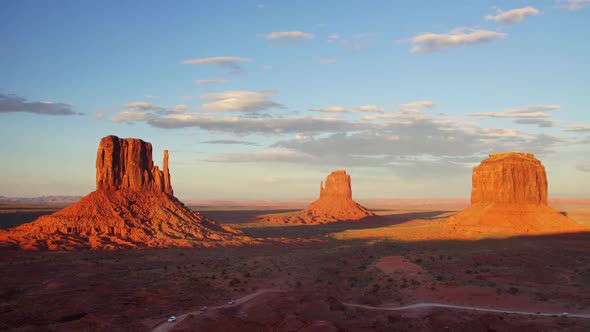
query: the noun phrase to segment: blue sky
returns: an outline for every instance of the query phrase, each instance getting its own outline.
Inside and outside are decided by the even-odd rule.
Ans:
[[[3,1],[0,16],[0,150],[0,196],[24,196],[86,193],[93,190],[95,149],[101,137],[112,134],[122,137],[139,137],[154,144],[154,159],[161,165],[162,149],[169,148],[173,185],[179,198],[275,199],[317,196],[318,184],[331,170],[345,168],[352,176],[354,197],[468,197],[472,167],[492,152],[517,150],[535,153],[547,168],[551,196],[590,197],[590,155],[590,124],[588,87],[590,83],[590,0],[539,1],[131,1]]]

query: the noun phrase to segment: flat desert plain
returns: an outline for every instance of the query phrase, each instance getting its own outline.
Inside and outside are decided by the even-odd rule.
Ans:
[[[312,225],[287,225],[258,223],[255,216],[271,213],[291,213],[298,208],[298,204],[273,202],[226,205],[197,202],[196,207],[204,216],[241,230],[250,237],[274,239],[263,244],[207,249],[148,249],[144,250],[35,252],[18,250],[1,250],[0,256],[0,330],[31,331],[232,331],[390,331],[397,330],[428,331],[590,331],[590,233],[585,233],[459,241],[399,241],[394,239],[396,227],[443,222],[468,204],[467,200],[358,200],[378,215],[357,221]],[[5,228],[28,222],[64,207],[52,205],[0,205],[0,227]],[[558,199],[548,203],[580,224],[590,226],[590,201]],[[179,318],[170,324],[165,320],[173,314]]]

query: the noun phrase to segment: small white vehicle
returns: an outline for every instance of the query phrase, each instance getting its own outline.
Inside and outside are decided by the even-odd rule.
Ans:
[[[203,308],[202,306],[200,310],[204,312],[208,310],[208,307],[207,306],[203,306]]]
[[[228,301],[229,306],[230,305],[234,305],[235,304],[235,300],[231,299],[233,300]]]
[[[560,315],[563,317],[568,317],[569,313],[568,312],[564,312]]]
[[[170,323],[172,323],[176,321],[176,316],[170,316],[167,321]]]

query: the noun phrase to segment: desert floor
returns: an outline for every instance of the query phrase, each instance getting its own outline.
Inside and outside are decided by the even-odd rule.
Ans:
[[[229,209],[222,207],[198,207],[202,214],[225,224],[230,224],[250,236],[283,239],[266,245],[215,249],[156,249],[132,251],[50,252],[0,251],[0,330],[41,331],[99,330],[106,331],[144,331],[153,329],[181,331],[264,331],[268,330],[305,331],[372,331],[376,330],[447,331],[589,331],[590,319],[582,318],[470,311],[450,308],[422,307],[399,311],[375,310],[367,307],[396,307],[428,302],[504,310],[547,313],[590,314],[590,233],[468,241],[401,242],[389,240],[392,225],[402,225],[410,220],[423,219],[423,223],[441,222],[462,207],[448,205],[387,208],[375,211],[380,216],[359,221],[312,226],[263,225],[252,222],[256,215],[288,210]],[[5,228],[29,221],[62,207],[47,205],[1,205],[0,210],[0,227]],[[580,223],[590,226],[590,205],[573,202],[562,202],[553,206]],[[176,325],[164,322],[169,315],[180,316]],[[206,313],[198,310],[204,304],[210,308]],[[229,299],[239,300],[235,305],[226,305]],[[372,237],[356,236],[371,231]],[[350,306],[346,304],[364,305],[368,308]]]

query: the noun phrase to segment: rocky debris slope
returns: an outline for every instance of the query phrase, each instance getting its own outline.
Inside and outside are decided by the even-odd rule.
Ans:
[[[80,199],[77,203],[50,215],[41,217],[35,221],[0,233],[0,247],[18,247],[31,250],[73,250],[176,247],[202,247],[236,245],[255,241],[236,230],[216,223],[191,210],[174,197],[168,167],[168,151],[164,151],[164,160],[163,171],[153,164],[152,157],[152,145],[139,139],[121,139],[115,136],[107,136],[101,140],[98,149],[96,164],[96,191]]]
[[[548,206],[547,201],[548,185],[544,166],[530,153],[509,152],[492,154],[478,166],[473,169],[471,205],[460,212],[444,221],[431,223],[426,227],[410,227],[412,223],[407,223],[404,228],[400,228],[397,236],[406,239],[474,239],[492,237],[505,237],[521,235],[533,235],[578,232],[588,231],[588,229]]]
[[[258,216],[257,220],[263,222],[267,222],[293,224],[316,224],[348,220],[356,220],[375,215],[374,213],[357,203],[352,199],[351,180],[350,176],[343,170],[336,170],[327,176],[324,187],[324,182],[320,182],[320,197],[303,210],[298,212],[264,215]]]

